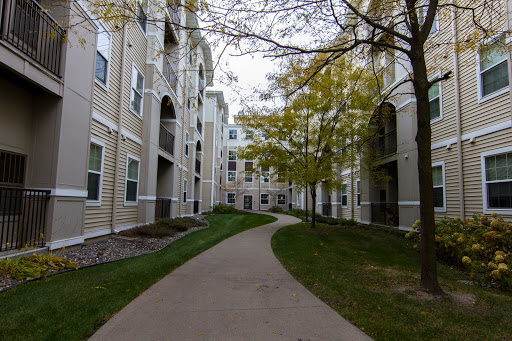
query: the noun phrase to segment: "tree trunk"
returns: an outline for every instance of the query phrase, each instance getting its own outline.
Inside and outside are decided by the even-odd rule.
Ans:
[[[313,229],[315,228],[316,218],[316,185],[315,187],[311,186],[312,207],[312,215],[311,222],[312,220],[311,227]]]
[[[430,106],[428,95],[429,86],[423,50],[423,47],[411,47],[415,57],[411,57],[414,74],[414,86],[417,103],[417,133],[416,138],[418,153],[418,165],[420,200],[421,240],[420,245],[421,267],[421,286],[429,292],[435,294],[444,294],[438,282],[436,268],[435,220],[434,215],[433,185],[432,174],[431,147]]]
[[[306,184],[305,189],[305,222],[308,222],[308,209],[307,188],[308,188]]]

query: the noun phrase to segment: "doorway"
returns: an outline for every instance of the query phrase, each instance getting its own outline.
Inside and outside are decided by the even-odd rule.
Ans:
[[[245,195],[244,198],[244,209],[252,210],[252,196],[250,195]]]

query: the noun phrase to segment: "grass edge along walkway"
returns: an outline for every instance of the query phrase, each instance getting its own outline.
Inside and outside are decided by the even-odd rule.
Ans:
[[[411,241],[381,231],[319,224],[315,230],[305,223],[284,227],[273,236],[272,247],[275,254],[282,264],[302,285],[352,323],[376,340],[512,340],[512,293],[461,284],[456,280],[467,279],[467,274],[448,265],[438,263],[438,274],[441,286],[448,292],[454,293],[463,300],[440,299],[430,300],[420,297],[415,289],[419,286],[420,268],[419,253],[413,250]]]
[[[163,277],[187,261],[233,235],[278,220],[273,216],[248,213],[244,214],[220,215],[207,216],[211,228],[193,232],[179,239],[160,251],[127,259],[70,272],[21,285],[0,295],[0,334],[2,340],[77,340],[86,338],[92,334],[113,315]]]

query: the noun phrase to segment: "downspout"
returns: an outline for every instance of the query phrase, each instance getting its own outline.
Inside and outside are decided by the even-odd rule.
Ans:
[[[455,92],[456,115],[457,137],[458,170],[459,180],[459,196],[460,216],[464,221],[465,217],[464,184],[463,156],[462,147],[462,132],[461,115],[460,92],[460,86],[459,81],[460,77],[459,72],[459,65],[458,52],[456,45],[458,41],[457,22],[457,15],[456,8],[452,8],[453,19],[452,23],[453,31],[453,42],[455,47],[454,52],[454,70]],[[447,205],[446,201],[444,205]],[[455,5],[455,0],[453,2]]]
[[[212,152],[212,157],[211,184],[211,202],[212,208],[214,205],[214,194],[215,180],[215,176],[216,158],[217,160],[216,151],[216,142],[217,114],[217,110],[214,110],[213,121],[213,131]],[[218,107],[216,106],[213,108],[215,109]]]
[[[126,61],[127,29],[127,25],[124,25],[123,30],[122,48],[121,65],[121,79],[119,96],[118,111],[118,123],[117,121],[118,130],[116,150],[116,158],[114,183],[113,198],[112,216],[111,233],[115,233],[117,214],[118,183],[120,178],[119,174],[120,166],[122,136],[123,110],[123,97],[124,93],[125,73]]]
[[[183,76],[184,82],[182,88],[183,99],[182,110],[182,120],[181,142],[180,160],[181,170],[179,174],[179,183],[178,188],[181,188],[182,190],[178,192],[177,216],[180,217],[182,216],[183,196],[185,188],[184,187],[184,169],[185,145],[188,141],[185,141],[185,136],[190,124],[190,121],[187,126],[185,123],[185,112],[187,109],[187,95],[186,91],[187,83],[187,71],[184,67]],[[187,201],[188,199],[188,176],[187,178]],[[185,210],[187,206],[187,202],[185,200]],[[188,156],[190,156],[190,149],[189,151]],[[187,62],[185,59],[185,63]],[[187,167],[188,170],[188,164]]]

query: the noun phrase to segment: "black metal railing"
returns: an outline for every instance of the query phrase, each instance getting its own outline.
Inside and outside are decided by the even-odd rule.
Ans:
[[[156,198],[155,211],[155,220],[170,217],[171,209],[171,199],[165,198]]]
[[[199,201],[195,200],[197,201],[194,201],[193,213],[195,214],[199,213]]]
[[[19,249],[27,247],[43,246],[47,210],[47,206],[50,194],[50,190],[43,190],[0,186],[0,251]]]
[[[197,159],[196,158],[195,166],[195,170],[199,175],[201,172],[201,161]]]
[[[331,217],[332,215],[332,204],[330,203],[323,203],[322,206],[322,215],[327,217]]]
[[[176,93],[177,89],[178,78],[176,72],[175,72],[173,67],[167,56],[164,56],[163,71],[164,76],[167,81],[172,89],[173,89],[174,93]]]
[[[30,57],[57,76],[62,76],[60,70],[62,50],[62,44],[66,34],[64,29],[36,2],[32,0],[3,0],[2,4],[1,31],[1,39],[7,42]]]
[[[394,130],[389,132],[380,137],[376,142],[375,147],[381,156],[386,156],[397,152],[397,138],[396,129]]]
[[[202,124],[200,120],[199,119],[198,117],[197,119],[196,126],[199,133],[202,135]]]
[[[377,203],[371,203],[371,223],[386,225],[391,226],[399,226],[399,218],[398,203],[394,202],[379,202]]]
[[[161,148],[165,151],[172,155],[174,155],[174,146],[175,138],[173,134],[162,124],[160,124],[159,146]]]

